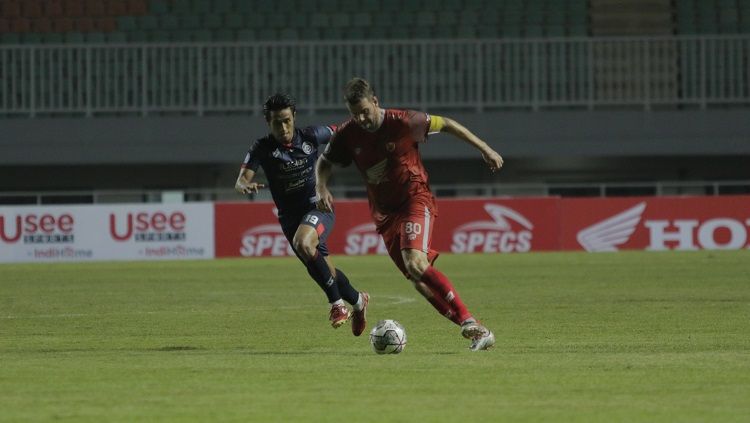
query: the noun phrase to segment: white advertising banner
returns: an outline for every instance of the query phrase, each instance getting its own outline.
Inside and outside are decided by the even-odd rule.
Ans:
[[[189,203],[185,204],[132,204],[56,206],[22,206],[0,207],[0,262],[29,262],[113,260],[207,259],[214,258],[214,207],[212,203]]]

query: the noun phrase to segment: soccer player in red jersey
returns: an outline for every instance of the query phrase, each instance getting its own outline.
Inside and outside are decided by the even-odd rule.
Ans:
[[[419,144],[425,142],[429,133],[447,132],[466,142],[480,151],[484,160],[494,173],[503,166],[503,158],[483,141],[463,126],[451,119],[416,111],[381,108],[371,85],[364,79],[354,78],[345,85],[344,96],[351,118],[340,127],[319,159],[316,167],[318,206],[321,210],[332,210],[333,199],[327,185],[332,173],[332,164],[347,166],[354,162],[366,183],[371,214],[391,258],[399,269],[414,283],[416,289],[442,314],[461,327],[461,334],[471,341],[470,350],[475,351],[491,348],[495,342],[494,334],[474,319],[461,300],[449,279],[432,265],[439,254],[430,248],[431,236],[437,211],[436,203],[428,183],[428,177],[419,153]]]

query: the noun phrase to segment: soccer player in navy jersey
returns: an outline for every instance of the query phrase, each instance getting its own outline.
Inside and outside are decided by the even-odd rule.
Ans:
[[[488,349],[495,344],[494,334],[474,318],[461,300],[450,280],[432,265],[439,254],[430,248],[431,236],[437,211],[436,203],[428,183],[428,177],[419,153],[419,145],[427,141],[428,133],[447,132],[479,150],[491,171],[495,172],[502,167],[503,159],[496,151],[463,126],[451,119],[410,110],[382,109],[370,84],[365,79],[353,78],[345,87],[344,96],[351,118],[340,126],[318,162],[317,169],[319,209],[331,211],[333,198],[327,186],[332,170],[332,164],[347,166],[354,162],[366,184],[371,214],[377,230],[381,235],[391,258],[404,275],[412,281],[416,289],[443,315],[461,327],[461,334],[471,341],[470,350],[475,351]]]
[[[305,265],[310,275],[325,293],[330,304],[329,320],[332,326],[336,329],[352,317],[352,333],[359,337],[366,327],[366,312],[370,296],[353,288],[345,274],[334,266],[328,256],[326,241],[334,225],[335,217],[333,210],[322,211],[317,209],[315,167],[320,147],[329,141],[336,128],[335,126],[312,126],[301,129],[295,128],[296,102],[291,96],[284,94],[274,94],[265,101],[263,111],[270,133],[254,142],[247,153],[234,188],[242,194],[256,193],[266,186],[252,181],[259,166],[265,173],[272,196],[278,210],[278,218],[284,234],[298,257]],[[344,300],[353,306],[353,312],[344,304]]]

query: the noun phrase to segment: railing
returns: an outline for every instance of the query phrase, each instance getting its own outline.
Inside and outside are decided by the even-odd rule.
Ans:
[[[573,183],[473,184],[432,185],[432,189],[436,196],[445,198],[456,197],[513,197],[546,196],[606,197],[613,196],[718,195],[750,194],[750,180],[742,181],[672,181],[616,183]],[[161,190],[97,190],[75,191],[18,191],[0,192],[0,206],[17,205],[129,203],[175,203],[202,201],[272,201],[269,190],[263,190],[251,196],[240,195],[230,188],[214,189]],[[365,186],[332,186],[331,191],[336,199],[366,198]]]
[[[300,108],[311,112],[341,109],[341,86],[354,75],[364,76],[372,81],[381,100],[388,105],[425,109],[446,108],[476,110],[516,107],[520,108],[637,106],[646,110],[656,105],[693,105],[703,108],[713,105],[750,103],[750,36],[694,36],[631,38],[585,38],[472,40],[347,41],[219,43],[32,45],[0,45],[0,114],[28,116],[66,114],[91,115],[113,113],[148,114],[174,113],[258,112],[265,97],[279,89],[297,96]]]

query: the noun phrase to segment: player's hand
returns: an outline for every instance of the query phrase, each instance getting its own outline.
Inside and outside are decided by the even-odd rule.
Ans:
[[[326,189],[318,189],[317,193],[318,197],[317,206],[318,209],[325,212],[332,212],[333,198],[332,194]]]
[[[261,188],[265,188],[264,184],[253,182],[249,183],[237,182],[235,186],[235,190],[240,193],[245,194],[257,193]]]
[[[490,150],[482,153],[483,160],[487,163],[490,169],[493,173],[499,171],[502,167],[504,162],[501,156],[494,150]]]

